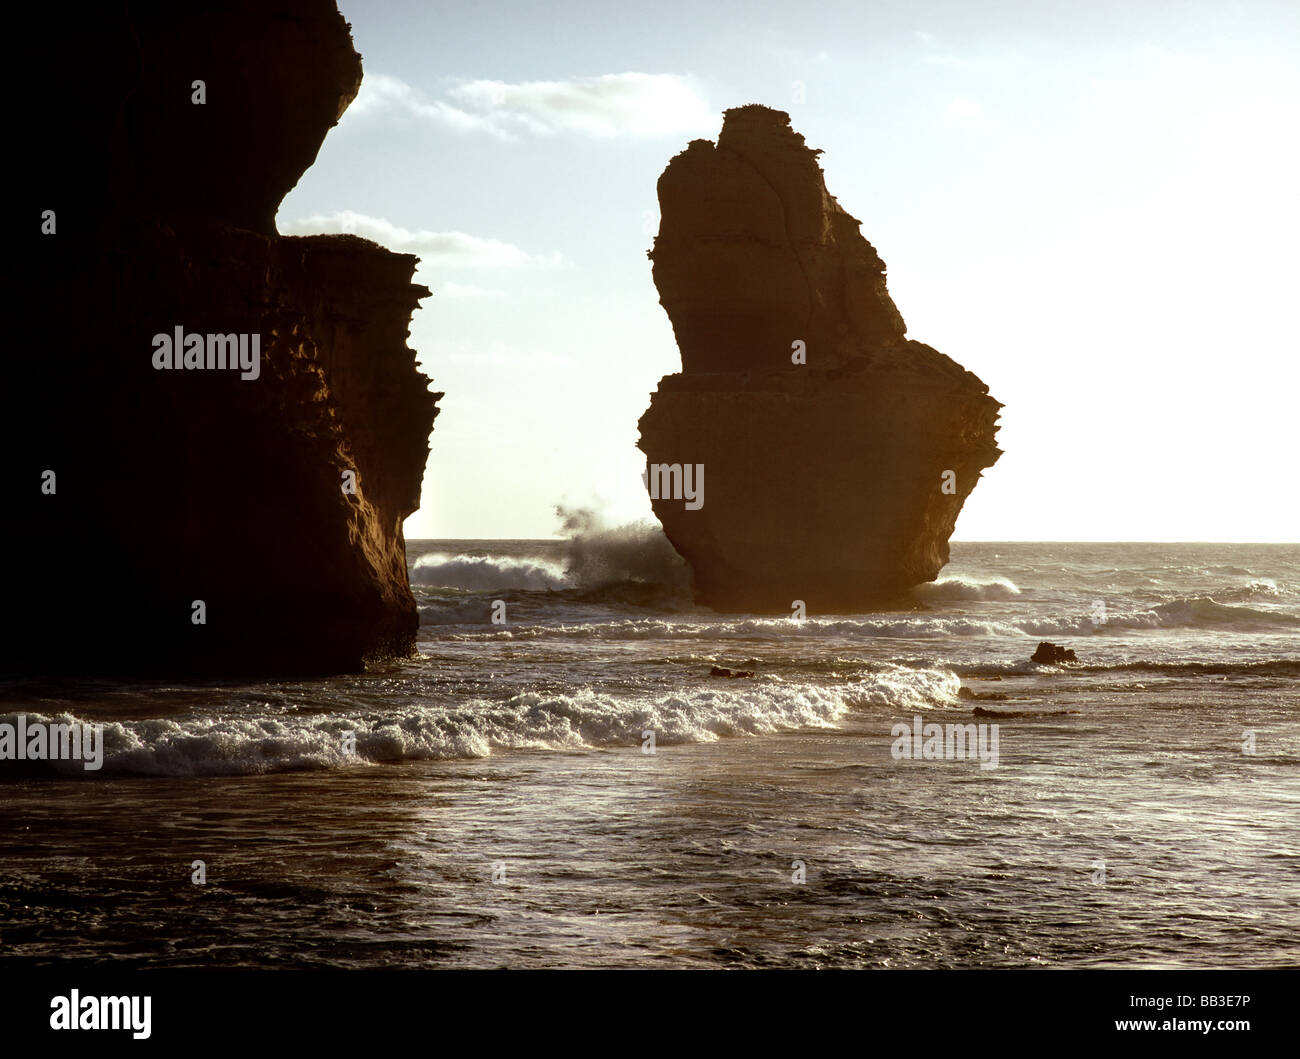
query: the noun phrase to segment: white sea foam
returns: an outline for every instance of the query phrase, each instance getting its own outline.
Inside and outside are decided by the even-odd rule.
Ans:
[[[544,624],[521,624],[506,628],[495,627],[447,633],[447,639],[469,641],[479,640],[520,641],[540,639],[633,641],[641,640],[760,639],[818,638],[830,635],[851,638],[913,638],[1061,636],[1086,636],[1122,630],[1150,630],[1203,627],[1245,630],[1300,627],[1300,617],[1284,611],[1226,605],[1204,596],[1172,600],[1147,609],[1109,610],[1103,623],[1096,622],[1092,612],[1056,615],[1042,618],[979,618],[913,613],[813,618],[798,623],[788,618],[756,617],[678,620],[655,618]]]
[[[307,769],[355,767],[384,762],[481,758],[499,750],[577,750],[608,747],[641,747],[644,732],[653,731],[657,747],[798,729],[834,727],[847,712],[854,709],[927,710],[955,705],[959,679],[948,670],[888,666],[838,686],[789,681],[773,676],[726,682],[715,681],[658,695],[611,693],[588,687],[566,692],[526,691],[503,701],[471,699],[452,707],[428,707],[388,713],[361,712],[303,716],[211,716],[104,722],[104,772],[164,776],[239,775]],[[32,724],[46,719],[32,713]]]
[[[935,583],[922,584],[914,590],[916,595],[922,598],[934,600],[995,600],[1014,599],[1021,594],[1020,588],[1007,578],[1000,577],[984,580],[971,578],[951,577],[938,579]]]
[[[557,504],[556,513],[561,522],[561,531],[566,538],[565,551],[566,574],[574,588],[591,588],[618,582],[635,581],[668,586],[687,586],[691,579],[690,569],[674,549],[659,525],[645,521],[617,526],[609,526],[600,513],[590,508],[569,508]]]
[[[480,557],[433,553],[420,556],[410,574],[412,583],[435,588],[447,588],[476,592],[510,590],[548,591],[569,587],[570,583],[563,568],[543,560],[532,560],[503,557]]]
[[[505,629],[457,632],[447,637],[453,640],[529,640],[549,638],[583,640],[668,640],[782,638],[803,637],[815,640],[830,634],[861,636],[927,637],[945,635],[1019,635],[1024,631],[1011,624],[964,618],[908,617],[895,618],[812,618],[799,622],[784,618],[758,618],[677,621],[658,619],[632,619],[547,625],[520,625]]]
[[[588,590],[627,582],[682,588],[690,583],[690,569],[675,551],[658,525],[642,522],[613,526],[607,525],[600,514],[592,509],[555,507],[564,538],[562,563],[536,557],[489,557],[431,553],[419,557],[410,573],[412,584],[471,592]]]

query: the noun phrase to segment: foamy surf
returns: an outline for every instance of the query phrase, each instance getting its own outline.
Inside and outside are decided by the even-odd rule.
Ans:
[[[211,716],[103,722],[103,775],[186,776],[239,775],[314,769],[335,769],[407,761],[463,760],[487,757],[497,751],[577,751],[642,746],[650,731],[659,747],[806,729],[834,728],[849,711],[875,709],[906,711],[938,709],[957,705],[958,678],[950,671],[886,666],[838,686],[789,681],[773,676],[703,686],[654,695],[610,694],[591,687],[568,692],[524,691],[505,700],[469,699],[453,707],[428,707],[390,714],[364,713],[299,716],[289,715]],[[79,762],[48,762],[48,770],[72,776],[81,772]],[[27,714],[29,725],[49,720],[38,714]]]
[[[1206,596],[1171,600],[1148,608],[1109,609],[1100,618],[1094,610],[1051,616],[1040,619],[948,616],[941,613],[811,617],[800,621],[779,617],[704,618],[697,613],[683,619],[627,618],[573,622],[521,623],[503,627],[472,620],[469,608],[428,607],[421,610],[424,624],[452,626],[440,635],[452,641],[524,641],[538,639],[628,641],[643,640],[758,639],[815,638],[829,636],[856,638],[1075,637],[1186,628],[1200,628],[1242,631],[1300,628],[1300,617],[1285,611],[1220,603]]]
[[[953,544],[953,564],[906,609],[845,615],[724,615],[693,605],[689,586],[671,592],[655,571],[656,540],[641,560],[591,536],[587,583],[569,577],[568,541],[413,541],[414,593],[423,615],[419,657],[324,679],[284,681],[0,682],[0,713],[106,725],[106,759],[98,772],[34,761],[0,764],[0,800],[22,826],[7,862],[8,949],[55,961],[74,955],[134,964],[492,968],[508,948],[530,966],[807,967],[812,936],[819,966],[1065,966],[1295,963],[1294,790],[1300,743],[1297,714],[1300,547]],[[915,756],[917,724],[998,726],[998,764]],[[194,942],[162,953],[155,930],[130,947],[66,909],[114,908]],[[1101,859],[1110,873],[1104,916],[1063,919]],[[159,863],[182,882],[195,857],[206,860],[211,889],[154,885]],[[1078,663],[1049,668],[1029,661],[1041,639],[1077,650]],[[103,842],[163,801],[168,827],[132,827],[132,842]],[[246,900],[250,933],[240,946],[215,944]],[[293,851],[289,877],[266,857],[268,834]],[[912,733],[912,757],[896,755],[899,724]],[[958,917],[969,930],[936,929],[932,914]],[[1189,948],[1188,915],[1211,933]],[[771,911],[793,893],[798,922]],[[808,867],[806,886],[790,885],[795,857]],[[322,934],[321,923],[338,921],[346,936]],[[880,914],[844,916],[845,902]],[[710,676],[714,665],[754,677]],[[507,624],[491,624],[496,599]]]
[[[436,588],[478,592],[513,590],[549,591],[571,586],[563,568],[543,560],[532,561],[502,557],[480,557],[434,553],[421,556],[411,570],[410,579],[413,584]]]
[[[641,522],[609,527],[598,512],[585,508],[573,509],[558,505],[555,510],[565,539],[560,543],[561,561],[534,556],[485,556],[436,552],[419,556],[410,571],[411,583],[431,588],[477,592],[496,591],[585,591],[628,582],[679,588],[690,583],[689,569],[656,524]]]
[[[918,598],[930,600],[1000,600],[1013,599],[1021,595],[1021,590],[1015,583],[1003,576],[985,580],[956,577],[944,577],[935,582],[917,586],[914,592]]]

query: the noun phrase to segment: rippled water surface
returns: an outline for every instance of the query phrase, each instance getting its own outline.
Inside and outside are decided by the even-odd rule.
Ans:
[[[88,774],[76,762],[34,772],[0,765],[0,958],[117,960],[152,965],[520,967],[658,966],[899,967],[1040,966],[1266,967],[1300,962],[1300,547],[1226,545],[957,545],[941,584],[920,589],[911,609],[872,615],[809,616],[807,621],[713,614],[694,607],[669,563],[624,577],[629,541],[589,548],[577,565],[561,543],[437,542],[410,549],[423,620],[419,660],[370,674],[316,682],[231,685],[9,683],[1,689],[0,721],[74,719],[105,724],[104,769]],[[895,724],[997,724],[996,768],[971,760],[900,760]],[[1074,647],[1079,666],[1037,666],[1026,661],[1040,638]],[[739,680],[708,676],[712,664],[755,671]],[[493,601],[505,602],[506,624],[491,623]],[[196,859],[206,862],[206,884],[190,881]]]

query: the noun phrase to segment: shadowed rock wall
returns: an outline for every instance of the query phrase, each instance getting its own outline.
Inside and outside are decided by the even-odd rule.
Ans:
[[[31,135],[34,215],[53,210],[55,231],[32,237],[27,308],[38,331],[20,409],[24,558],[9,599],[25,626],[2,655],[8,673],[277,674],[341,671],[412,652],[419,619],[407,581],[402,520],[416,509],[437,401],[406,343],[411,313],[428,291],[411,280],[417,260],[352,236],[279,237],[274,213],[360,87],[361,65],[342,15],[326,0],[224,0],[210,3],[130,3],[99,7],[49,49],[43,69],[49,85]],[[205,336],[190,368],[157,367],[161,336],[174,334]],[[259,339],[256,369],[217,367],[209,334],[222,354],[227,335]],[[205,102],[195,103],[195,80],[202,80]]]

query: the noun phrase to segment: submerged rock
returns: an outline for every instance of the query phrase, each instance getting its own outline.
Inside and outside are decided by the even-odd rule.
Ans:
[[[936,576],[949,557],[948,540],[962,505],[985,469],[996,461],[997,402],[980,379],[929,346],[906,338],[906,325],[887,292],[884,264],[852,218],[826,190],[817,156],[791,128],[788,114],[754,105],[728,110],[717,143],[698,139],[672,160],[658,182],[661,223],[651,256],[655,283],[681,349],[682,373],[663,377],[639,426],[653,508],[672,544],[693,568],[697,600],[722,611],[790,611],[798,602],[821,612],[874,606]]]
[[[1074,651],[1049,642],[1040,642],[1031,658],[1032,662],[1044,664],[1058,664],[1068,662],[1074,663],[1078,661]]]
[[[746,678],[755,676],[755,671],[747,670],[737,670],[716,665],[712,665],[709,676],[731,678]]]
[[[362,70],[347,25],[331,0],[225,0],[202,5],[110,4],[86,15],[68,48],[49,50],[48,83],[66,87],[67,100],[41,97],[46,134],[33,156],[41,206],[54,217],[54,231],[32,239],[31,308],[46,324],[27,401],[21,488],[30,501],[29,533],[8,599],[25,623],[4,659],[7,671],[219,674],[337,672],[412,652],[419,618],[407,581],[402,520],[417,508],[437,399],[406,343],[411,312],[429,290],[411,282],[417,259],[351,236],[280,237],[274,213],[359,88]]]
[[[964,685],[958,688],[958,698],[965,700],[981,700],[1004,701],[1008,699],[1008,694],[997,692],[992,692],[980,693]]]
[[[1082,711],[1076,710],[1030,711],[1009,711],[997,710],[976,706],[972,712],[975,717],[1024,718],[1080,715]]]

